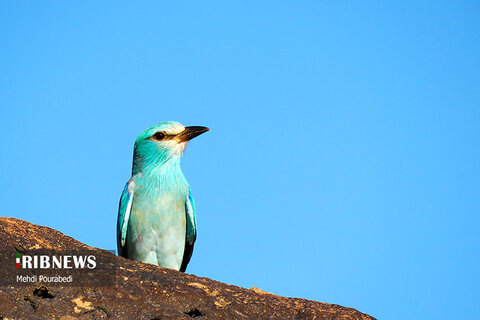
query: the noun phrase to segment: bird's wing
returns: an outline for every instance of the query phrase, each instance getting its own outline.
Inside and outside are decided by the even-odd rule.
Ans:
[[[122,195],[120,199],[118,216],[117,227],[117,243],[118,255],[125,257],[126,253],[126,248],[125,244],[127,231],[128,223],[133,201],[134,195],[134,182],[130,179],[125,186]]]
[[[191,191],[190,189],[188,195],[185,205],[186,217],[186,237],[184,254],[182,263],[180,271],[184,272],[189,262],[192,255],[193,250],[197,232],[196,231],[196,222],[195,205]]]

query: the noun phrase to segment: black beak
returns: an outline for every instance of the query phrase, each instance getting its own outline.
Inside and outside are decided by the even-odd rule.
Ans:
[[[181,142],[185,142],[190,140],[210,130],[209,128],[201,126],[189,126],[184,128],[186,129],[177,136],[177,137]]]

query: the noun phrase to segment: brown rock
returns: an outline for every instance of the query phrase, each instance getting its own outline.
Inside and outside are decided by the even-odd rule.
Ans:
[[[13,218],[0,218],[0,243],[4,252],[8,252],[12,259],[1,259],[0,266],[1,270],[5,270],[13,265],[13,258],[17,252],[25,255],[37,249],[53,250],[61,255],[67,250],[87,250],[97,257],[97,265],[95,269],[80,272],[91,272],[100,285],[94,286],[67,284],[63,285],[38,282],[6,285],[4,282],[0,288],[0,319],[186,319],[196,318],[201,319],[375,319],[354,309],[341,306],[302,299],[281,297],[256,288],[247,289],[211,280],[118,257],[107,251],[87,246],[55,230]]]

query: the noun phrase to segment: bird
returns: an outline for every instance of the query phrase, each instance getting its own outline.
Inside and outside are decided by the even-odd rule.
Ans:
[[[191,258],[197,234],[195,204],[190,187],[181,170],[180,161],[188,142],[211,129],[201,126],[185,126],[175,121],[166,121],[144,130],[135,141],[132,170],[132,176],[126,184],[120,198],[117,223],[117,243],[118,255],[130,259],[184,272]]]

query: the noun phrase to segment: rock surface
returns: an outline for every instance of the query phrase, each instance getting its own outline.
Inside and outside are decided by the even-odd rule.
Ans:
[[[47,249],[59,252],[69,249],[91,250],[100,262],[93,271],[96,278],[111,284],[98,286],[84,286],[32,283],[19,285],[13,284],[0,286],[0,319],[144,319],[148,320],[161,319],[349,319],[375,319],[352,308],[296,298],[287,298],[268,293],[256,288],[247,289],[196,276],[154,266],[118,257],[107,251],[87,246],[55,230],[13,218],[0,218],[0,242],[5,252],[11,252],[11,256],[15,258],[16,253],[25,254],[35,249]],[[1,269],[14,263],[12,259],[0,262]]]

